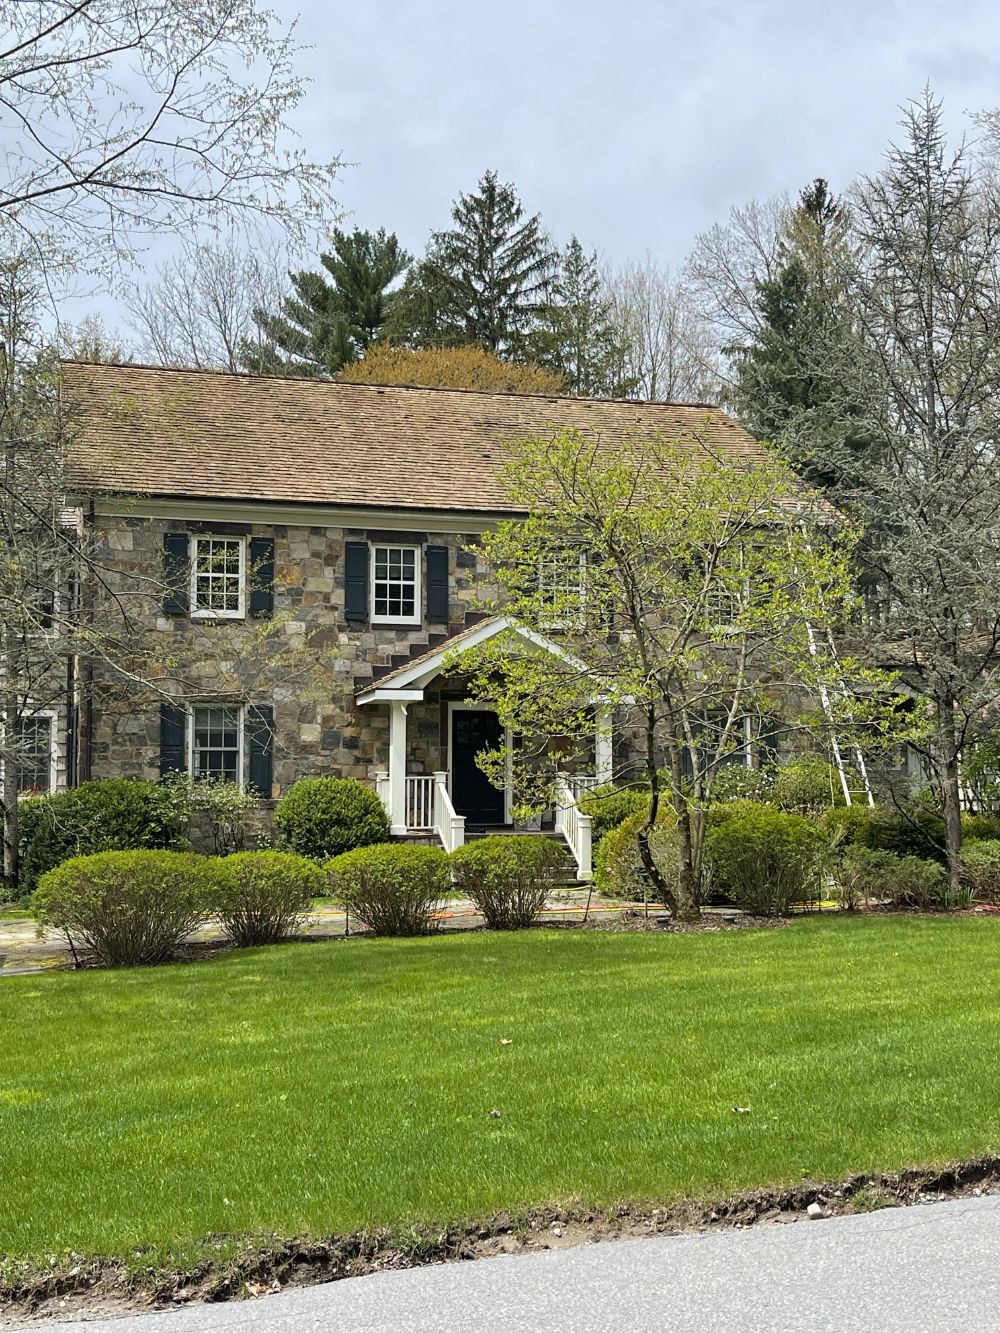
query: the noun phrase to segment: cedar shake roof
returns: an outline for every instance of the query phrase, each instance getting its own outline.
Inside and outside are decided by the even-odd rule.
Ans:
[[[63,398],[79,425],[70,460],[71,481],[81,492],[482,513],[516,512],[501,487],[502,442],[566,427],[582,428],[615,445],[630,436],[659,434],[668,439],[703,443],[738,460],[760,457],[760,445],[717,407],[392,386],[66,361],[63,365]]]

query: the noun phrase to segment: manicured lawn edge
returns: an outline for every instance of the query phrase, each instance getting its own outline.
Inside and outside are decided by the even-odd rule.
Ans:
[[[826,1218],[1000,1190],[1000,1157],[990,1156],[928,1168],[914,1167],[895,1173],[857,1174],[836,1182],[805,1181],[788,1189],[760,1189],[719,1198],[674,1200],[660,1207],[626,1204],[600,1210],[572,1203],[441,1226],[426,1224],[364,1230],[341,1236],[284,1238],[271,1235],[214,1236],[189,1244],[182,1265],[140,1250],[127,1259],[98,1257],[83,1261],[73,1253],[52,1257],[46,1266],[0,1258],[0,1316],[29,1317],[43,1313],[55,1302],[61,1314],[100,1302],[104,1314],[109,1302],[119,1311],[253,1298],[287,1287],[297,1287],[385,1271],[612,1239],[685,1234],[811,1218],[817,1205]]]

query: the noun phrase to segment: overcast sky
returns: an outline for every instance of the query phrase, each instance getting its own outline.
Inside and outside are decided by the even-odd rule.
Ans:
[[[796,190],[816,175],[826,175],[836,191],[860,171],[876,169],[898,119],[898,106],[931,82],[957,134],[970,127],[966,112],[1000,104],[1000,4],[995,0],[754,0],[512,0],[490,5],[462,0],[353,0],[276,0],[279,12],[300,15],[300,36],[313,47],[304,60],[314,80],[296,121],[316,157],[338,152],[354,164],[344,172],[339,195],[353,225],[394,229],[409,249],[422,249],[429,228],[446,226],[450,201],[490,167],[516,183],[528,211],[537,211],[560,242],[574,232],[614,261],[650,250],[665,264],[680,265],[695,235],[749,197]]]

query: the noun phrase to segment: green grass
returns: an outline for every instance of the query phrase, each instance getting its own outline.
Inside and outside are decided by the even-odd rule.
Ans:
[[[186,1238],[262,1229],[293,1235],[456,1218],[577,1198],[589,1203],[659,1200],[959,1158],[1000,1149],[1000,923],[978,919],[847,919],[802,921],[787,929],[673,936],[543,931],[518,936],[480,933],[403,941],[329,942],[231,954],[207,963],[137,971],[70,973],[5,979],[0,986],[0,1254],[37,1256],[50,1252],[127,1254],[137,1246],[180,1247]]]

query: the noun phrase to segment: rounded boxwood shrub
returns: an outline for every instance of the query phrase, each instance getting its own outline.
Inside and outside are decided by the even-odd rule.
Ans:
[[[211,912],[220,884],[220,861],[187,852],[139,850],[113,851],[71,858],[43,875],[30,903],[39,927],[62,931],[75,945],[80,944],[108,966],[132,966],[162,962],[171,956],[183,939]]]
[[[595,885],[602,893],[628,901],[644,899],[650,887],[641,862],[637,837],[647,818],[645,809],[631,815],[608,833],[602,841],[595,857]],[[650,846],[655,864],[669,885],[674,883],[679,873],[674,831],[676,824],[675,811],[661,799],[656,824],[650,838]]]
[[[287,938],[301,923],[312,899],[326,891],[327,877],[317,863],[294,853],[270,850],[231,854],[219,863],[219,877],[212,908],[225,933],[238,948],[269,944]]]
[[[564,847],[548,838],[511,835],[495,835],[476,840],[456,849],[451,858],[457,891],[472,901],[490,929],[512,930],[528,927],[538,918],[553,888],[566,873],[567,861]]]
[[[707,857],[712,871],[714,887],[729,896],[743,911],[760,916],[786,915],[792,904],[809,900],[817,894],[820,863],[829,843],[821,829],[803,816],[770,812],[729,819],[709,829],[706,840]]]
[[[169,850],[184,846],[185,817],[171,792],[158,784],[138,780],[110,779],[86,782],[64,792],[21,800],[19,807],[21,868],[20,875],[22,888],[29,893],[36,886],[42,875],[68,858],[115,850]]]
[[[649,797],[648,791],[638,787],[619,787],[609,784],[595,788],[579,801],[581,813],[591,817],[592,846],[596,850],[604,836],[611,830],[617,827],[628,817],[648,807]]]
[[[334,895],[344,907],[378,935],[405,936],[423,934],[433,928],[433,920],[450,888],[450,866],[446,853],[440,848],[402,843],[384,843],[359,848],[336,857],[327,867]]]
[[[281,844],[303,856],[322,861],[360,847],[386,842],[389,837],[389,820],[377,793],[357,780],[324,777],[297,781],[278,803],[275,813],[275,826]]]

